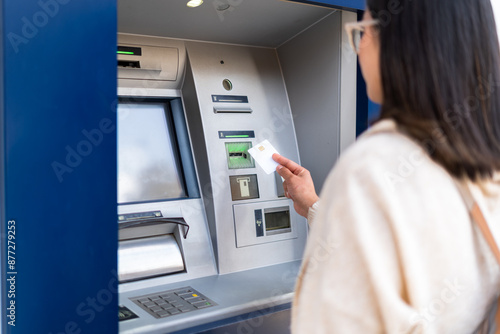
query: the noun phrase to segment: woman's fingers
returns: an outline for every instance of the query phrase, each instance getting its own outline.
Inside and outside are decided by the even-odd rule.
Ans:
[[[274,160],[284,167],[286,167],[289,171],[295,175],[298,175],[303,172],[304,168],[298,164],[293,161],[282,156],[276,153],[271,156]],[[280,175],[284,177],[284,176],[280,174]]]

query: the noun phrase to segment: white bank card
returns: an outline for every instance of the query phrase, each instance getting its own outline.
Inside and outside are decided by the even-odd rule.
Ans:
[[[270,174],[276,170],[276,168],[279,164],[272,159],[272,155],[275,153],[279,154],[275,148],[270,144],[268,140],[264,140],[264,141],[256,145],[248,150],[250,154],[264,170],[268,174]]]

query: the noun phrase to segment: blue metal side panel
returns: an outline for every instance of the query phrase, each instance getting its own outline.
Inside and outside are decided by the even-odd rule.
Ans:
[[[5,135],[4,128],[4,111],[3,106],[5,85],[3,79],[4,71],[3,48],[3,39],[5,30],[3,20],[3,0],[0,0],[0,289],[0,306],[3,308],[6,303],[7,292],[5,288],[1,288],[6,280],[4,268],[6,263],[6,247],[4,246],[5,236],[5,224],[4,226],[5,218],[5,181],[4,183],[5,178],[4,167],[5,163],[4,158],[4,139]],[[0,333],[6,332],[6,318],[3,314],[0,318]]]
[[[315,1],[307,0],[286,0],[289,1],[300,2],[306,4],[321,6],[330,7],[338,9],[354,11],[361,10],[365,10],[365,0],[313,0]]]
[[[376,119],[380,116],[380,110],[381,106],[371,101],[369,101],[368,110],[368,118],[369,122],[370,122]]]
[[[356,122],[356,136],[361,135],[370,125],[373,121],[379,117],[380,111],[380,105],[373,103],[368,97],[366,91],[366,83],[363,78],[361,72],[360,68],[358,63],[357,88],[357,96],[356,100],[357,102],[356,109],[357,107]]]
[[[7,247],[6,233],[9,226],[15,225],[15,253],[15,264],[11,267],[4,257],[2,261],[2,283],[5,303],[15,302],[14,318],[3,316],[8,312],[2,305],[3,333],[114,333],[118,331],[117,314],[116,141],[116,0],[0,0],[3,44],[3,70],[0,87],[5,94],[0,101],[1,126],[4,138],[0,161],[5,168],[0,181],[6,188],[0,200],[5,210],[1,212],[2,234],[2,251]]]
[[[356,136],[360,135],[368,128],[369,124],[368,112],[369,110],[369,101],[366,90],[366,83],[363,78],[360,66],[358,61],[357,70],[357,83],[356,106]]]

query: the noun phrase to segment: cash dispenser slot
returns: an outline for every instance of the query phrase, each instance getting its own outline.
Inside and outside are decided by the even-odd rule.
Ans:
[[[189,225],[185,222],[183,218],[165,218],[156,216],[148,218],[142,218],[146,215],[136,214],[131,214],[126,218],[123,217],[127,215],[120,215],[119,220],[118,274],[120,282],[127,282],[185,271],[185,266],[182,252],[177,239],[181,236],[186,239],[189,229]]]
[[[140,63],[139,61],[123,60],[118,60],[118,67],[129,68],[141,68]]]

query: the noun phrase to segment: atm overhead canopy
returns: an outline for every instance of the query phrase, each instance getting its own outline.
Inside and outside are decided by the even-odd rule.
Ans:
[[[151,0],[147,1],[127,0],[118,0],[118,32],[136,34],[225,43],[270,47],[277,47],[313,24],[332,13],[333,9],[306,5],[292,2],[277,0],[219,0],[205,1],[203,5],[196,8],[187,8],[186,1],[174,0]],[[217,7],[222,4],[231,4],[226,11],[218,11]]]
[[[296,2],[310,5],[319,6],[331,7],[332,8],[344,10],[354,11],[365,10],[365,0],[284,0],[287,1]]]

